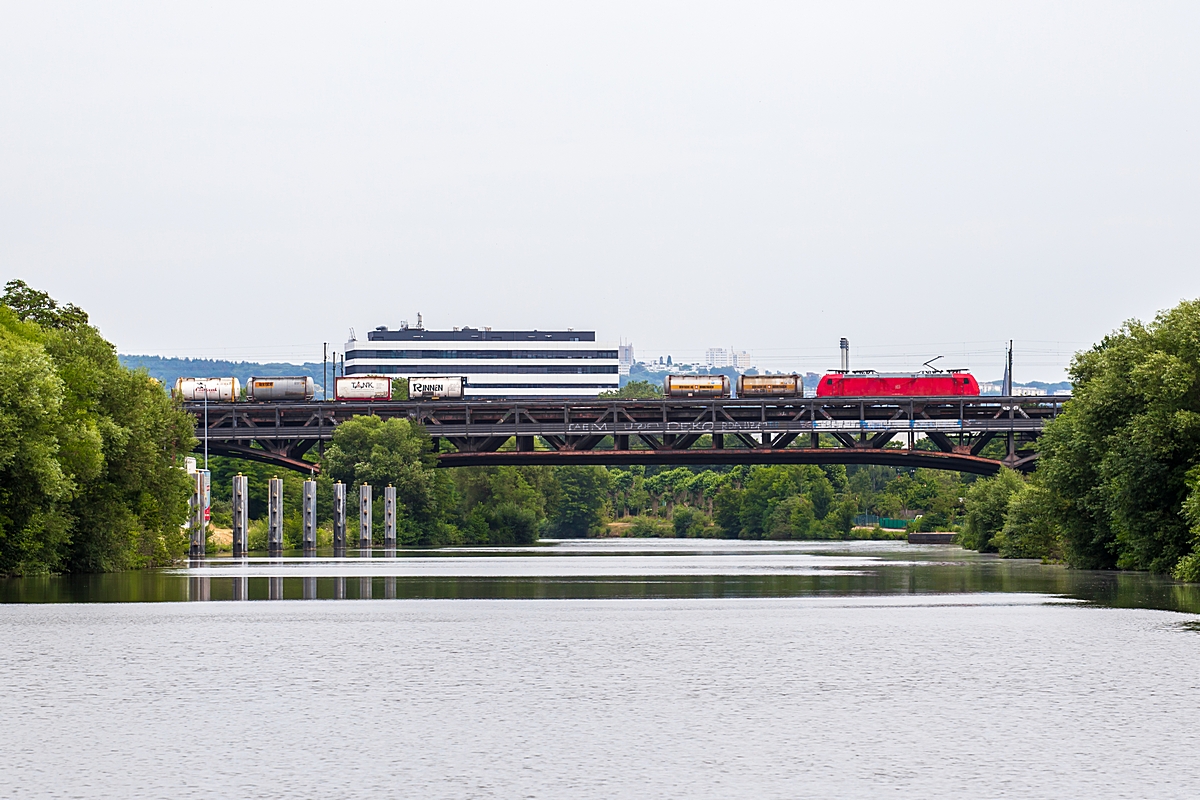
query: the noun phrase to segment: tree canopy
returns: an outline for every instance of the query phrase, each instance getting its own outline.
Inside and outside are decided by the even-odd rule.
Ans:
[[[50,571],[101,571],[168,563],[182,556],[188,541],[179,526],[186,520],[190,483],[176,461],[194,445],[192,418],[173,406],[162,387],[143,373],[121,368],[114,349],[88,322],[86,313],[70,304],[64,306],[20,281],[10,281],[0,302],[0,574],[25,574]]]

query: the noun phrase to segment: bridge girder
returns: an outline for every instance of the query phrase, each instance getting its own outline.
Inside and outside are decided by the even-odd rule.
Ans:
[[[926,466],[987,474],[1006,464],[1016,469],[1031,470],[1037,455],[1018,446],[1033,442],[1069,397],[956,398],[818,398],[771,400],[662,400],[652,401],[572,400],[416,403],[209,403],[209,452],[251,459],[309,473],[315,466],[301,457],[315,444],[329,440],[339,422],[358,415],[407,418],[424,425],[432,438],[449,442],[458,452],[442,454],[439,461],[446,466],[473,463],[570,463],[724,464],[729,463],[859,463]],[[1003,434],[1009,450],[1002,461],[979,456],[987,444]],[[924,434],[939,451],[916,450],[912,446],[916,434]],[[884,447],[898,436],[908,438],[905,449]],[[184,406],[201,420],[203,404],[191,403]],[[518,456],[503,448],[514,442]],[[539,438],[549,450],[535,449]],[[640,441],[646,449],[629,446]]]

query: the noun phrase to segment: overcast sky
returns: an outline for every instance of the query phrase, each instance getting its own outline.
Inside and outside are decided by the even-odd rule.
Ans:
[[[631,339],[640,354],[698,358],[706,346],[731,345],[754,352],[766,368],[836,367],[838,337],[851,338],[856,367],[910,368],[939,353],[985,378],[998,376],[1005,340],[1017,339],[1018,379],[1058,379],[1070,355],[1121,324],[1200,295],[1199,3],[1080,3],[357,3],[3,3],[0,39],[0,278],[17,277],[85,308],[105,335],[125,353],[320,360],[322,343],[423,314],[426,325],[596,329],[601,340]]]

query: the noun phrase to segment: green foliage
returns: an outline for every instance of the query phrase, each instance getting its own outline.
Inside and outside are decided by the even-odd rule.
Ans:
[[[1040,506],[1043,525],[1058,532],[1067,563],[1084,568],[1127,568],[1187,574],[1197,542],[1184,510],[1191,491],[1187,477],[1200,460],[1200,301],[1187,301],[1160,315],[1150,324],[1130,321],[1093,348],[1077,355],[1072,364],[1073,400],[1048,427],[1039,444],[1038,480],[1050,496]]]
[[[545,524],[545,495],[542,489],[549,481],[549,470],[543,467],[519,467],[502,466],[489,468],[471,467],[455,470],[454,479],[460,500],[460,513],[463,520],[464,544],[515,545],[530,544],[536,541],[540,530]]]
[[[675,538],[704,538],[709,527],[706,516],[698,510],[688,507],[677,507],[674,512],[672,523]]]
[[[560,537],[580,537],[597,535],[601,532],[610,481],[609,471],[600,466],[567,466],[558,468],[555,473],[557,486],[556,494],[548,505],[549,531],[552,535]]]
[[[1047,560],[1062,560],[1059,533],[1051,521],[1055,518],[1054,496],[1035,481],[1010,495],[1003,527],[995,536],[993,542],[999,554],[1007,558],[1041,558]]]
[[[646,538],[663,538],[670,537],[675,535],[674,527],[659,519],[652,517],[644,517],[640,516],[632,519],[628,532],[629,537]]]
[[[397,540],[404,544],[436,545],[454,543],[457,534],[452,515],[457,503],[452,479],[445,471],[437,469],[430,438],[422,426],[403,418],[382,419],[374,416],[358,416],[339,425],[325,454],[323,477],[355,486],[367,483],[373,487],[373,496],[382,498],[384,488],[390,484],[397,489]]]
[[[12,311],[18,320],[31,323],[43,329],[72,330],[88,325],[88,315],[80,308],[72,304],[60,305],[45,292],[34,290],[21,280],[11,280],[5,284],[5,293],[2,299],[3,305]]]
[[[1003,468],[1000,473],[993,477],[976,481],[966,492],[965,502],[966,512],[965,523],[961,542],[963,547],[981,552],[996,552],[997,544],[993,541],[1004,527],[1007,509],[1011,498],[1026,489],[1025,481],[1017,472]]]
[[[664,395],[661,387],[648,381],[640,380],[633,380],[616,390],[610,390],[599,393],[598,397],[602,399],[661,399]]]
[[[10,281],[0,302],[0,574],[24,574],[49,571],[103,571],[170,563],[183,555],[188,541],[179,526],[186,520],[189,480],[175,462],[194,445],[191,418],[172,405],[162,388],[144,373],[121,368],[114,350],[87,322],[87,315],[74,305],[63,306],[19,281]]]

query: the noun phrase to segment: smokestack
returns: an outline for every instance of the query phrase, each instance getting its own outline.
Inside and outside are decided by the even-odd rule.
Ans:
[[[840,341],[841,359],[841,370],[845,372],[849,372],[849,343],[847,338],[843,337]]]

